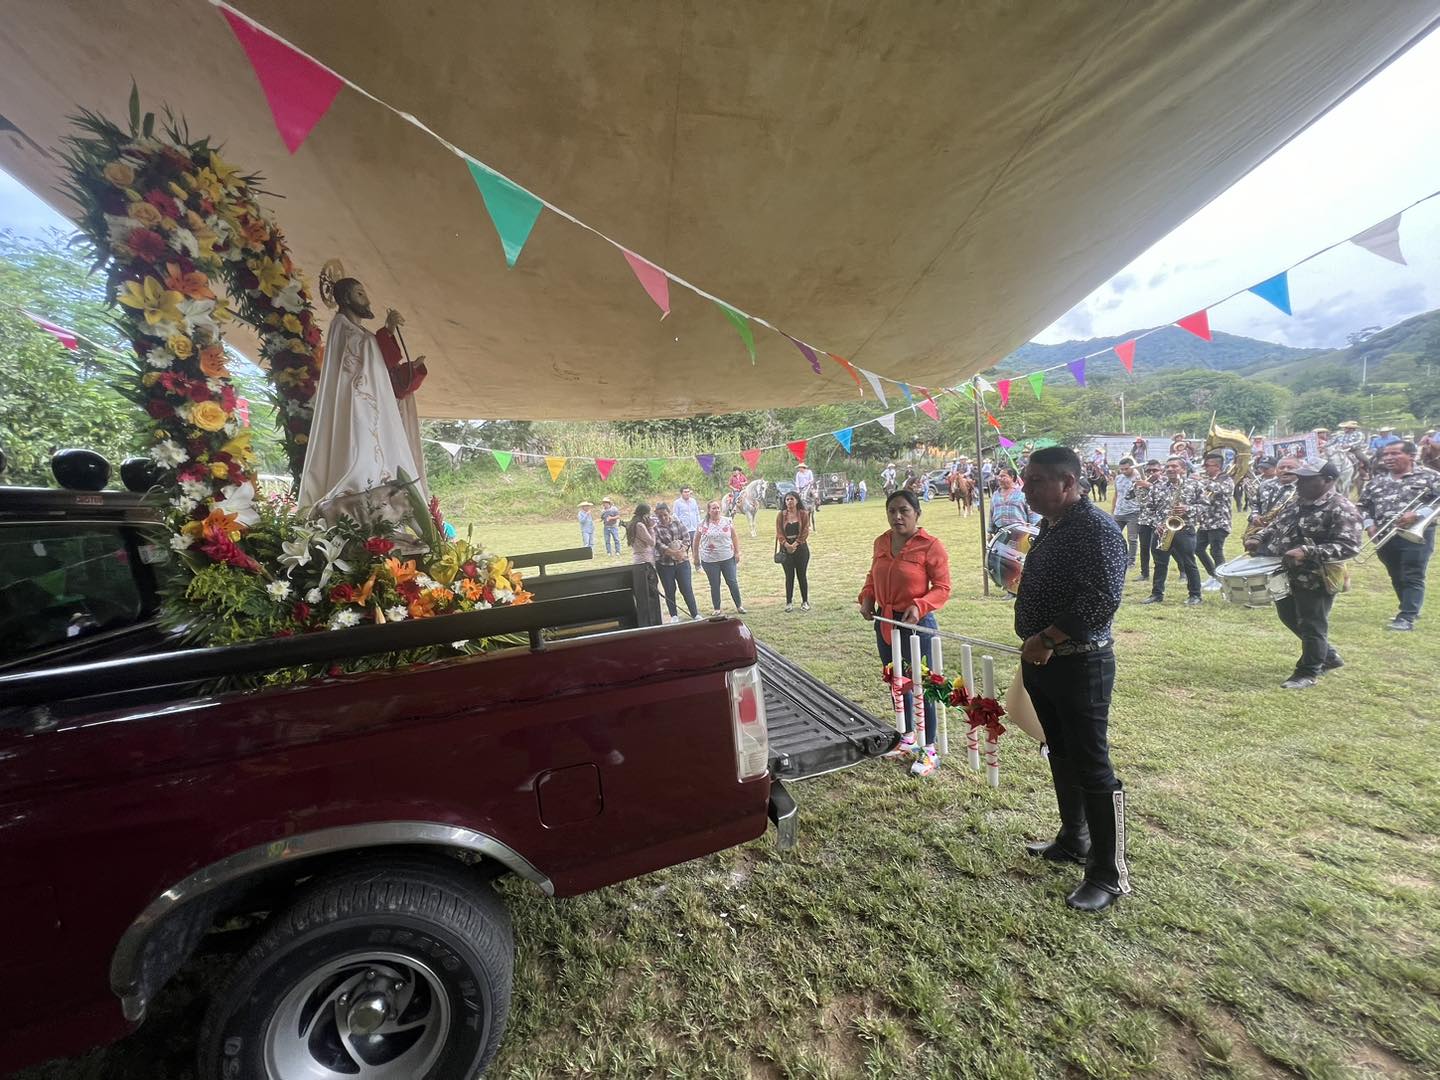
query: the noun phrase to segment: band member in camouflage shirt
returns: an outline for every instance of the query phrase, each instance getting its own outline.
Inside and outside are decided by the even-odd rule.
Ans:
[[[1231,501],[1234,493],[1234,480],[1224,473],[1224,456],[1216,450],[1203,455],[1203,473],[1195,481],[1202,497],[1195,507],[1194,520],[1197,530],[1197,557],[1209,576],[1203,588],[1208,591],[1218,590],[1222,587],[1215,575],[1215,568],[1225,562],[1224,546],[1232,525]]]
[[[1155,533],[1155,570],[1151,594],[1141,604],[1158,604],[1163,602],[1165,585],[1171,559],[1176,561],[1186,580],[1188,592],[1186,605],[1201,604],[1201,583],[1195,556],[1197,537],[1194,522],[1196,507],[1203,501],[1198,479],[1185,477],[1185,460],[1176,454],[1167,459],[1165,480],[1152,486],[1146,499],[1146,504],[1152,516],[1159,521]],[[1166,533],[1166,522],[1172,516],[1182,518],[1185,524],[1174,536],[1168,551],[1162,550],[1160,545]]]
[[[1276,612],[1283,624],[1300,639],[1303,651],[1292,675],[1281,684],[1290,690],[1313,686],[1322,673],[1344,665],[1341,658],[1328,641],[1328,616],[1336,594],[1342,587],[1344,570],[1340,563],[1357,555],[1362,541],[1360,514],[1352,503],[1334,488],[1339,471],[1331,464],[1317,465],[1307,463],[1296,468],[1296,497],[1269,526],[1246,542],[1247,550],[1255,554],[1280,555],[1289,580],[1289,595],[1276,601]]]
[[[1417,447],[1413,442],[1403,441],[1386,445],[1380,452],[1380,473],[1363,487],[1359,502],[1366,529],[1373,538],[1378,530],[1400,514],[1397,523],[1401,528],[1412,524],[1418,519],[1417,510],[1440,502],[1440,472],[1415,465]],[[1376,553],[1388,572],[1399,601],[1399,611],[1386,628],[1399,631],[1412,631],[1423,604],[1426,569],[1435,544],[1435,527],[1426,530],[1424,543],[1417,544],[1397,536],[1382,545]],[[1404,514],[1399,513],[1419,495],[1421,503]]]
[[[1150,565],[1156,529],[1163,524],[1165,514],[1152,508],[1149,499],[1149,494],[1155,485],[1163,481],[1163,467],[1159,461],[1152,459],[1145,463],[1143,476],[1135,482],[1132,495],[1139,506],[1137,524],[1140,571],[1137,581],[1150,581]]]
[[[1295,493],[1295,469],[1299,464],[1298,458],[1290,457],[1280,458],[1278,464],[1268,469],[1263,460],[1261,466],[1263,478],[1255,496],[1250,523],[1254,524],[1261,516],[1271,513],[1277,506],[1293,498]]]

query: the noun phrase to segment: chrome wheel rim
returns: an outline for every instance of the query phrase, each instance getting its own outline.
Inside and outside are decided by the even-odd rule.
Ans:
[[[388,952],[362,951],[340,957],[306,974],[286,993],[272,1015],[263,1041],[268,1080],[412,1080],[425,1075],[443,1051],[451,1025],[450,1001],[442,982],[431,969],[415,958]]]

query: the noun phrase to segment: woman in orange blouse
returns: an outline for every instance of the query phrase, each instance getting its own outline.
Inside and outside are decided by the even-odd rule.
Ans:
[[[901,489],[886,499],[886,511],[891,529],[877,538],[873,544],[872,565],[858,598],[862,615],[868,622],[878,615],[906,623],[937,629],[934,613],[948,601],[951,585],[947,553],[942,543],[919,527],[920,501],[912,491]],[[929,775],[937,766],[934,743],[936,719],[933,703],[925,702],[925,744],[923,749],[916,746],[913,695],[907,692],[904,701],[906,732],[900,745],[887,756],[913,761],[911,772],[918,776]],[[875,626],[877,646],[882,663],[891,664],[890,625],[876,622]],[[900,630],[901,659],[909,656],[909,637],[912,631]],[[932,635],[921,634],[921,653],[930,662]]]

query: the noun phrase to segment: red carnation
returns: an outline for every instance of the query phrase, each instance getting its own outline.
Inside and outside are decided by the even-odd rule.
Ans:
[[[166,402],[157,398],[153,398],[145,403],[146,412],[154,419],[160,420],[169,418],[174,416],[174,409]]]
[[[223,385],[220,395],[220,402],[223,408],[228,412],[233,412],[236,408],[238,401],[238,395],[232,384],[228,384]]]
[[[477,564],[472,560],[468,560],[462,566],[462,571],[465,577],[473,579],[477,576],[479,572]]]
[[[189,383],[186,389],[186,395],[190,400],[198,403],[211,400],[213,396],[206,383],[202,380],[196,380]]]
[[[298,622],[305,623],[311,616],[311,607],[306,603],[302,601],[295,604],[292,613],[292,617]]]
[[[166,192],[159,189],[152,189],[145,197],[145,201],[165,216],[174,219],[178,220],[181,214],[180,208],[172,196]]]
[[[376,556],[384,556],[394,549],[396,545],[389,540],[378,536],[367,539],[364,545],[367,551]]]
[[[130,251],[136,256],[151,262],[156,262],[166,255],[168,249],[164,238],[150,229],[140,228],[131,231],[125,242]]]
[[[931,671],[928,676],[931,685],[941,687],[948,685],[948,681],[943,673],[935,672]]]
[[[412,581],[406,581],[397,584],[396,589],[400,596],[408,602],[418,599],[422,591],[419,586]]]

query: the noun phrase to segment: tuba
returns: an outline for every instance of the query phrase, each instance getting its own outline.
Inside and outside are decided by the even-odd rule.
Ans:
[[[1226,471],[1238,486],[1250,473],[1253,451],[1250,437],[1245,433],[1237,429],[1225,429],[1216,425],[1214,414],[1204,448],[1205,453],[1228,447],[1235,453],[1235,459]]]

